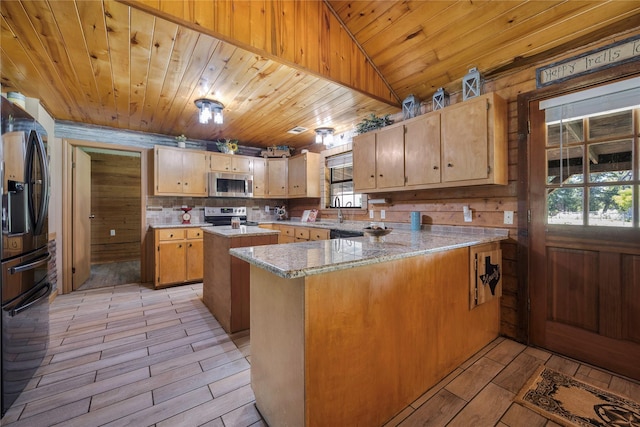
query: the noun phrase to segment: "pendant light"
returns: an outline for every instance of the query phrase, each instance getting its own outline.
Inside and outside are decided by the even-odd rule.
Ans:
[[[224,107],[223,104],[217,101],[201,98],[194,101],[196,106],[199,110],[199,122],[202,124],[207,124],[212,118],[215,124],[223,124],[223,116],[222,111]]]

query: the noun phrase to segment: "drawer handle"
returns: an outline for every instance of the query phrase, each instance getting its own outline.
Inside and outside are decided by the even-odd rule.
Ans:
[[[453,164],[452,163],[448,163],[447,166],[449,167],[453,167]]]
[[[173,233],[172,235],[171,233],[169,237],[174,237]]]
[[[370,178],[374,178],[376,176],[374,175],[370,175]]]
[[[436,170],[438,169],[438,166],[434,166],[433,169]]]

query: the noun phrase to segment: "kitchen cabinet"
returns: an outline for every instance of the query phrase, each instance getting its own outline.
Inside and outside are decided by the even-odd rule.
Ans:
[[[155,260],[155,277],[154,284],[156,288],[176,284],[199,281],[203,278],[203,231],[199,228],[167,228],[165,229],[155,229],[154,234]]]
[[[353,141],[354,187],[356,191],[365,193],[489,184],[507,184],[507,117],[506,102],[493,92],[375,131],[356,136]]]
[[[267,169],[268,197],[287,197],[287,178],[288,158],[271,158],[267,160],[268,168]]]
[[[253,173],[253,167],[254,159],[253,157],[219,153],[210,153],[210,170],[213,171],[219,172],[238,173],[249,174]]]
[[[207,197],[208,153],[204,151],[180,149],[170,147],[156,146],[152,152],[153,159],[150,161],[153,187],[151,191],[153,195],[163,195],[202,197]]]
[[[507,122],[506,102],[495,94],[491,93],[453,105],[442,110],[441,122],[442,172],[442,182],[453,185],[502,184],[507,184]]]
[[[311,152],[288,158],[287,189],[287,194],[288,198],[305,197],[320,197],[320,154]]]
[[[266,177],[267,169],[267,159],[261,158],[255,158],[253,166],[253,196],[256,198],[264,198],[267,194],[267,175]]]
[[[403,124],[395,124],[375,132],[370,132],[354,137],[353,143],[354,185],[356,191],[366,192],[366,190],[386,190],[404,186],[404,128]]]
[[[316,227],[307,227],[294,225],[274,224],[273,223],[272,228],[280,231],[278,242],[279,244],[303,241],[328,240],[330,237],[330,230]]]

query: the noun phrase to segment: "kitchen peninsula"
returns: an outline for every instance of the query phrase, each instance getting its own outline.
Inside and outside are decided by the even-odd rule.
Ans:
[[[364,237],[295,243],[283,245],[231,249],[230,254],[251,264],[251,382],[258,408],[269,425],[286,426],[355,425],[382,425],[477,351],[496,337],[499,330],[499,297],[476,306],[470,305],[470,286],[473,254],[493,250],[499,254],[499,242],[508,237],[504,231],[476,229],[471,233],[395,230],[380,242]],[[500,264],[499,256],[491,261]]]

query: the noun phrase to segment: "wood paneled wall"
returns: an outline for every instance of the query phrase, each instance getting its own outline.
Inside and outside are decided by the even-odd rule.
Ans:
[[[139,156],[114,154],[98,152],[89,152],[91,159],[91,188],[92,196],[91,201],[92,213],[95,217],[91,221],[91,260],[93,264],[140,259],[141,199],[141,165]],[[110,230],[115,230],[115,236],[110,236]]]
[[[540,67],[625,38],[640,33],[640,27],[614,38],[605,39],[596,44],[552,58],[547,58],[543,61],[506,75],[494,77],[485,81],[483,88],[483,94],[494,91],[508,102],[508,186],[489,186],[398,192],[385,194],[377,193],[373,198],[391,198],[391,205],[369,205],[375,212],[375,220],[380,221],[380,210],[385,209],[386,221],[410,223],[410,211],[420,211],[423,224],[471,226],[502,228],[508,228],[510,239],[502,243],[503,257],[503,293],[501,305],[501,334],[524,341],[527,337],[526,314],[527,296],[519,282],[518,257],[518,221],[527,221],[527,212],[518,212],[518,196],[525,197],[518,194],[518,181],[521,173],[527,174],[526,170],[519,170],[519,143],[517,99],[518,95],[536,90],[535,69]],[[300,216],[304,209],[319,208],[313,205],[316,200],[289,200],[290,216]],[[343,209],[346,220],[369,221],[368,211]],[[463,205],[468,205],[473,212],[473,220],[470,224],[463,221]],[[336,219],[336,211],[320,207],[319,217]],[[504,225],[504,210],[514,211],[514,225]],[[462,102],[461,93],[451,94],[450,104]],[[611,78],[619,77],[612,71]],[[425,109],[430,112],[430,105]]]

